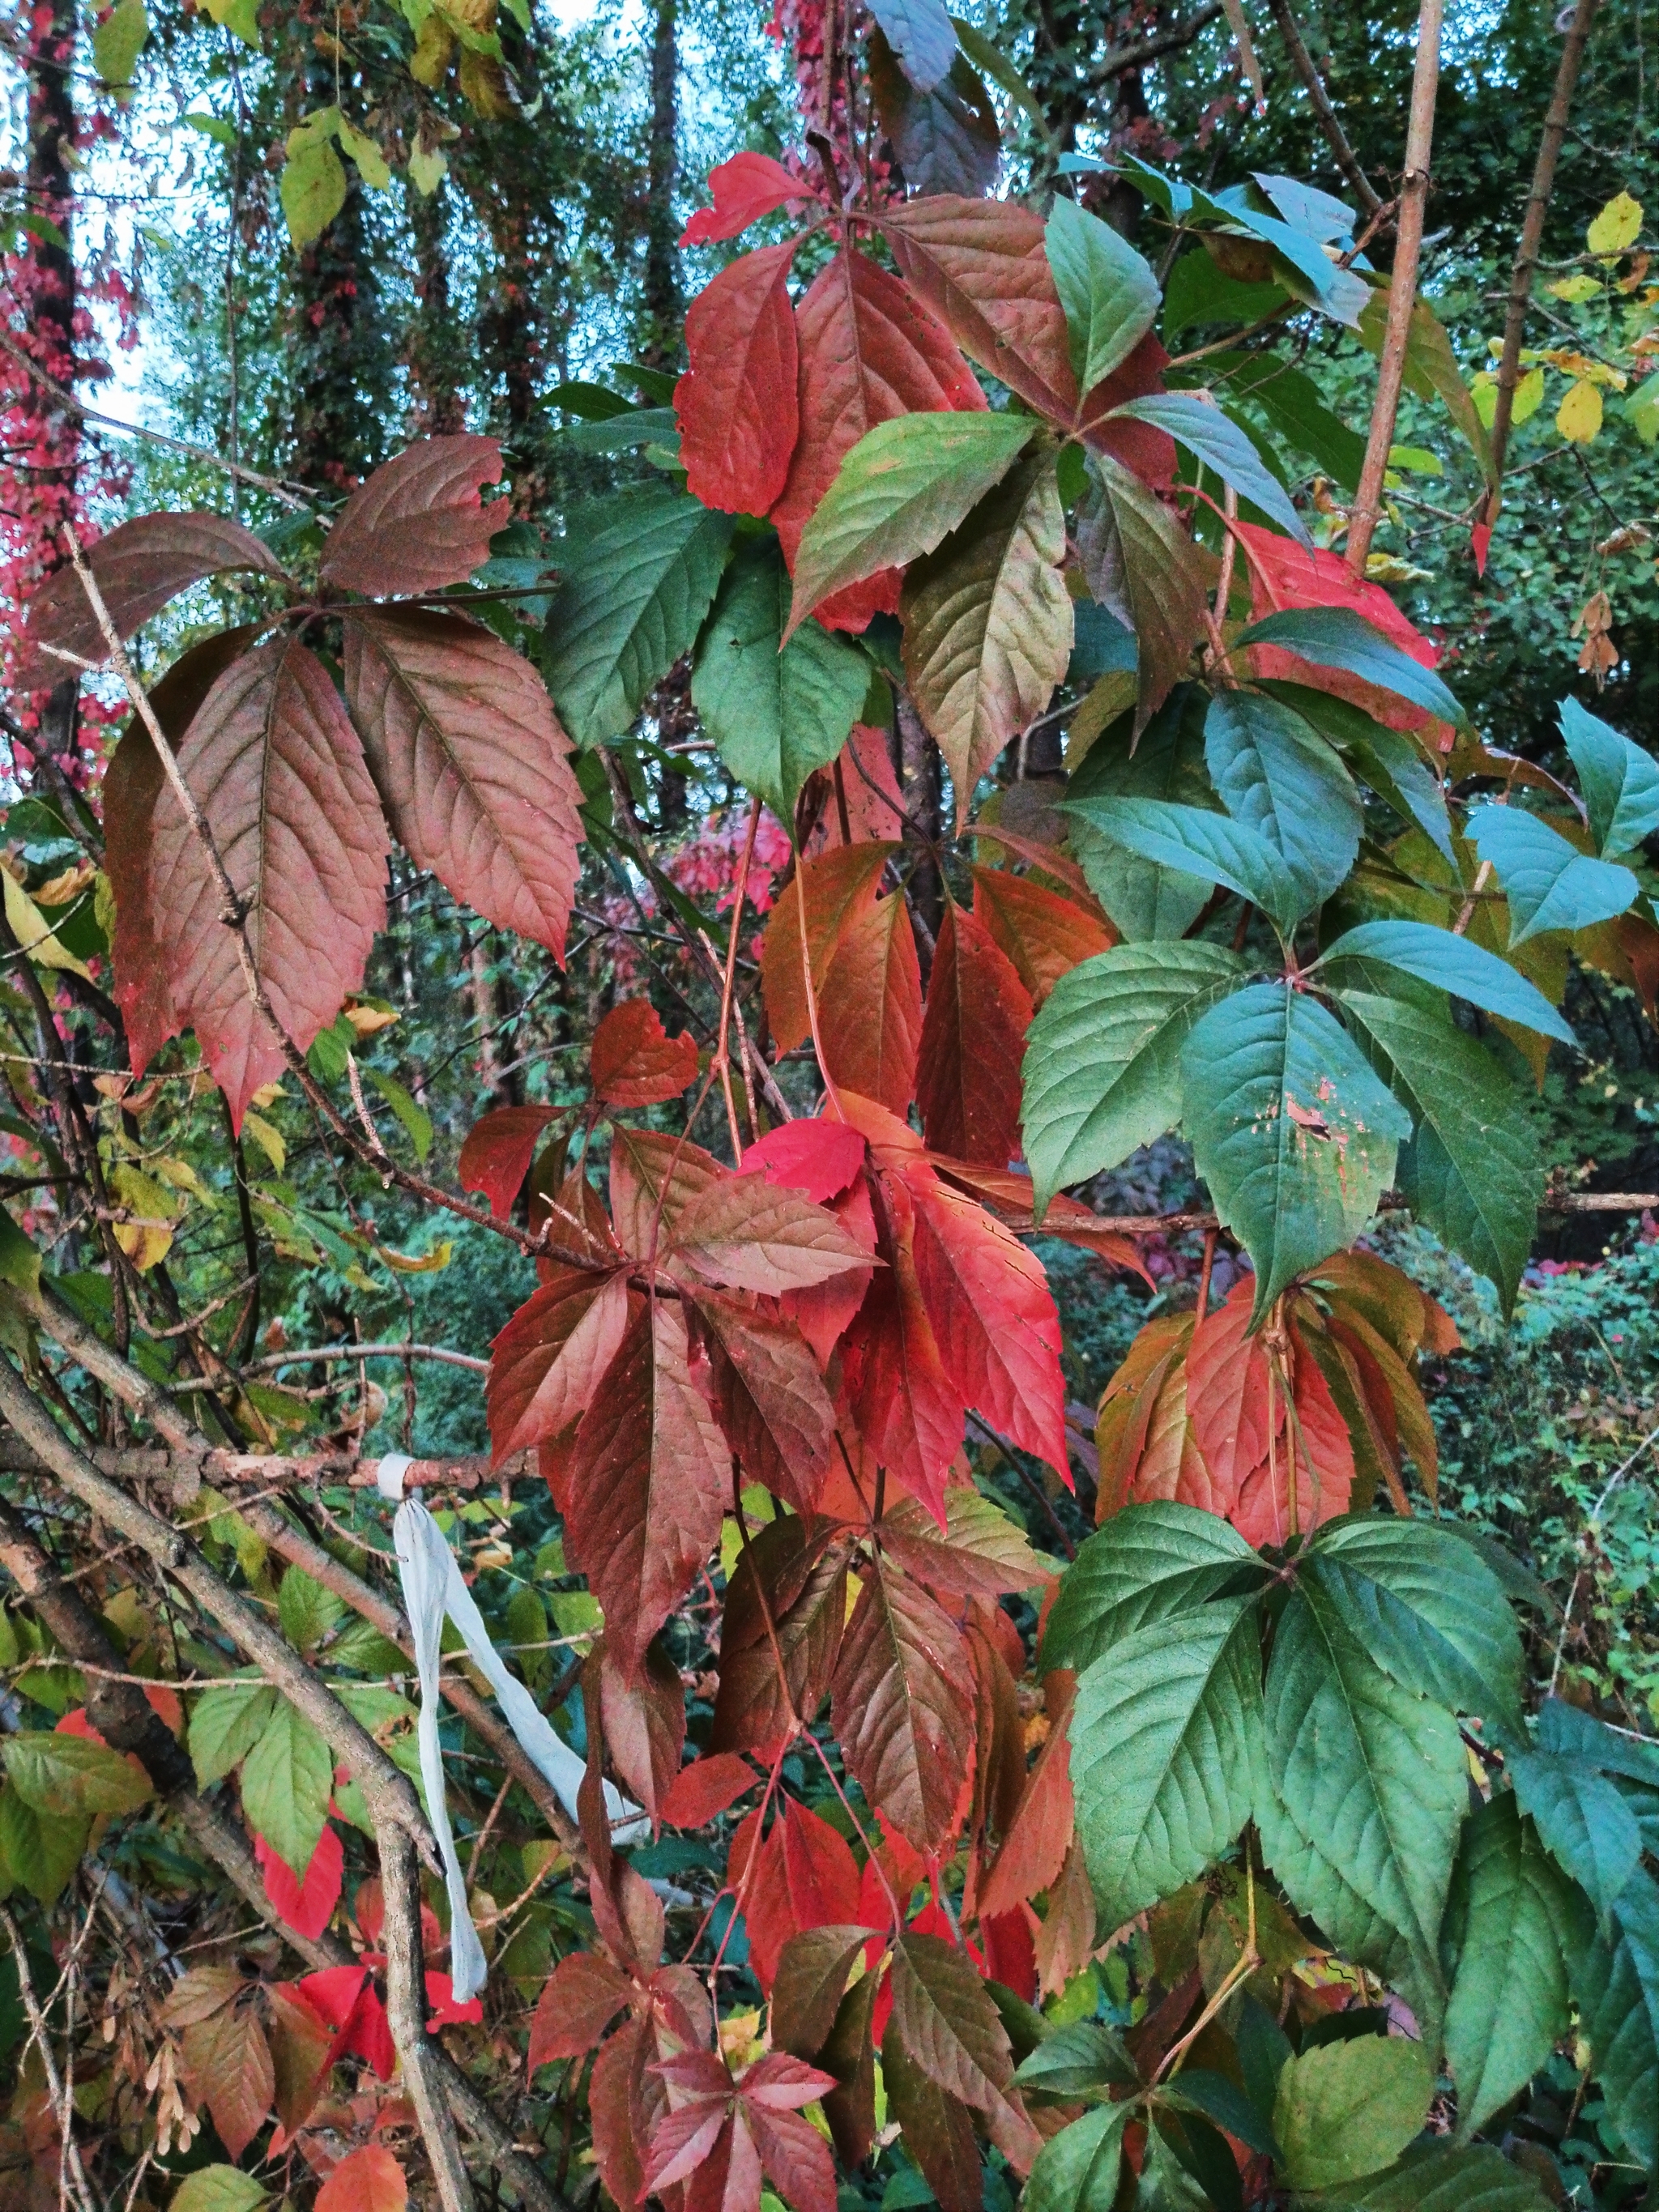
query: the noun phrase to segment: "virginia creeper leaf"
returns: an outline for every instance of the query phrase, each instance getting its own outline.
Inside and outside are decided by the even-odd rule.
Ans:
[[[1150,266],[1116,230],[1063,194],[1054,198],[1045,228],[1045,249],[1066,320],[1071,362],[1080,389],[1087,392],[1120,366],[1151,328],[1162,302],[1158,283]]]
[[[323,581],[372,598],[426,593],[465,580],[488,559],[490,538],[509,518],[481,503],[481,486],[498,483],[502,470],[500,447],[492,438],[459,434],[429,438],[411,446],[375,471],[351,496],[330,532],[319,568]]]
[[[1297,898],[1310,908],[1329,896],[1347,877],[1357,854],[1364,816],[1358,792],[1336,752],[1304,720],[1274,701],[1241,689],[1216,694],[1206,719],[1206,760],[1216,790],[1231,817],[1270,842],[1296,881]]]
[[[1101,913],[1086,903],[1062,896],[1030,877],[1016,876],[1005,867],[975,866],[973,912],[1014,965],[1036,1007],[1040,1007],[1064,975],[1116,941],[1116,933]]]
[[[605,1275],[573,1268],[559,1268],[514,1315],[493,1341],[487,1400],[495,1460],[499,1461],[560,1436],[587,1410],[621,1345],[627,1325],[629,1299],[624,1274]]]
[[[1659,2070],[1659,1887],[1644,1873],[1633,1878],[1620,1894],[1609,1931],[1574,1959],[1573,1992],[1580,2008],[1580,2033],[1589,2048],[1594,2075],[1607,2098],[1609,2117],[1632,2158],[1651,2172],[1659,2161],[1659,2119],[1655,2110],[1654,2083]]]
[[[1597,851],[1603,860],[1612,860],[1638,847],[1659,825],[1659,766],[1649,752],[1614,731],[1570,697],[1562,702],[1558,712],[1564,739],[1577,769]]]
[[[743,151],[714,167],[708,177],[714,205],[694,214],[679,239],[681,247],[723,240],[737,236],[754,222],[787,202],[811,198],[809,188],[779,161],[758,152]]]
[[[810,1287],[870,1264],[868,1251],[845,1231],[833,1215],[795,1191],[775,1185],[761,1173],[723,1176],[698,1192],[667,1227],[662,1250],[665,1263],[727,1287],[772,1295]]]
[[[1003,1166],[1018,1149],[1020,1103],[1019,1078],[1032,1012],[1030,998],[1012,963],[981,924],[952,902],[940,923],[924,1014],[916,1073],[917,1096],[930,1148],[963,1160]]]
[[[842,1642],[832,1691],[834,1723],[845,1758],[869,1800],[920,1851],[938,1849],[952,1830],[973,1748],[973,1686],[966,1655],[956,1628],[934,1601],[916,1585],[877,1562],[872,1564]]]
[[[694,1376],[702,1388],[723,1435],[750,1480],[762,1483],[799,1512],[812,1511],[835,1454],[836,1413],[811,1351],[795,1327],[775,1315],[715,1292],[698,1292],[694,1300]]]
[[[457,1172],[462,1188],[481,1194],[496,1219],[507,1219],[529,1170],[541,1133],[554,1117],[551,1108],[531,1106],[501,1108],[483,1115],[470,1130],[462,1146]]]
[[[1361,2035],[1306,2050],[1287,2059],[1279,2075],[1272,2124],[1286,2177],[1297,2190],[1332,2190],[1387,2166],[1421,2130],[1435,2086],[1431,2064],[1422,2045],[1411,2039]]]
[[[1212,1597],[1237,1584],[1241,1569],[1254,1563],[1254,1552],[1228,1523],[1213,1514],[1170,1500],[1132,1504],[1085,1541],[1063,1577],[1044,1631],[1041,1662],[1045,1672],[1063,1666],[1080,1674],[1112,1647],[1139,1629],[1202,1612]]]
[[[957,52],[957,34],[942,0],[882,0],[871,10],[908,80],[922,93],[932,92],[948,76]]]
[[[1491,862],[1506,896],[1510,918],[1510,949],[1546,930],[1575,931],[1622,915],[1638,896],[1638,879],[1627,867],[1579,854],[1567,840],[1540,817],[1518,806],[1486,803],[1468,817],[1466,833],[1484,862]]]
[[[690,367],[674,387],[682,459],[690,493],[706,507],[738,514],[764,514],[776,501],[787,478],[799,427],[797,332],[787,283],[797,241],[792,240],[744,255],[718,273],[691,303],[686,313],[685,343]]]
[[[1183,673],[1204,626],[1213,559],[1182,527],[1177,517],[1110,454],[1091,452],[1087,484],[1076,526],[1084,571],[1094,597],[1135,633],[1138,652],[1137,732],[1144,727]]]
[[[1464,709],[1440,678],[1382,635],[1366,617],[1352,608],[1336,605],[1309,605],[1285,609],[1250,624],[1234,642],[1235,653],[1255,646],[1273,646],[1318,665],[1346,672],[1395,695],[1433,716],[1461,726],[1468,722]]]
[[[590,1074],[595,1097],[615,1109],[637,1109],[677,1097],[697,1079],[698,1055],[696,1040],[688,1030],[670,1039],[649,1000],[638,998],[621,1001],[606,1013],[595,1030],[590,1053]]]
[[[1374,920],[1349,929],[1325,947],[1321,958],[1328,963],[1350,958],[1380,963],[1443,990],[1483,1010],[1569,1044],[1577,1043],[1572,1030],[1539,991],[1509,963],[1465,937],[1426,923],[1400,920]]]
[[[866,54],[869,82],[881,124],[908,186],[915,193],[956,192],[972,196],[985,192],[994,181],[1000,163],[1000,136],[995,109],[988,88],[964,52],[955,54],[946,76],[928,92],[919,91],[906,76],[878,27],[872,30]]]
[[[241,1767],[242,1806],[249,1824],[269,1842],[299,1878],[303,1879],[322,1834],[332,1790],[334,1760],[318,1729],[283,1698],[277,1698],[264,1730],[248,1751]]]
[[[1168,433],[1249,503],[1302,543],[1310,544],[1305,526],[1281,484],[1270,472],[1250,439],[1220,409],[1194,392],[1168,392],[1131,400],[1114,411],[1113,420],[1128,419],[1149,423]]]

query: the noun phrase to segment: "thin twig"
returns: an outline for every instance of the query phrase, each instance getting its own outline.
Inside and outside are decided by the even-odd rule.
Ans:
[[[1316,118],[1341,171],[1368,216],[1379,216],[1382,204],[1366,177],[1331,102],[1322,78],[1304,40],[1289,0],[1269,0],[1270,9],[1292,64],[1307,92]]]

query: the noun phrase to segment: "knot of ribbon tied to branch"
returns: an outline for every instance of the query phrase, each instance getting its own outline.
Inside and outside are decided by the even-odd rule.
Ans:
[[[465,1875],[458,1854],[446,1802],[438,1706],[441,1634],[446,1616],[454,1625],[471,1658],[483,1674],[521,1747],[574,1819],[577,1817],[577,1795],[585,1771],[584,1760],[560,1739],[523,1684],[510,1674],[496,1650],[445,1534],[419,1497],[404,1495],[404,1477],[413,1461],[408,1455],[392,1454],[379,1462],[378,1489],[398,1506],[392,1530],[405,1610],[414,1642],[420,1687],[418,1741],[422,1778],[429,1818],[441,1852],[451,1914],[453,1980],[457,2002],[465,2002],[482,1990],[487,1978],[486,1960],[471,1916]],[[623,1847],[639,1840],[649,1827],[640,1810],[607,1782],[604,1795],[615,1841]]]

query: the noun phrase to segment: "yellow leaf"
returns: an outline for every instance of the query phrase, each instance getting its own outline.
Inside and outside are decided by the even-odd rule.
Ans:
[[[1512,412],[1512,422],[1516,425],[1522,423],[1537,411],[1545,397],[1546,380],[1542,368],[1534,368],[1517,384]]]
[[[1562,436],[1571,441],[1583,443],[1593,441],[1601,431],[1603,416],[1603,404],[1601,393],[1592,383],[1582,379],[1572,384],[1557,411],[1556,427]]]
[[[259,1111],[265,1112],[277,1099],[287,1096],[280,1082],[272,1082],[260,1086],[251,1094],[250,1103]]]
[[[401,1016],[391,1007],[365,1004],[349,1004],[343,1009],[345,1018],[359,1038],[365,1038],[398,1021]]]
[[[418,1255],[406,1255],[380,1247],[376,1248],[378,1256],[387,1265],[400,1273],[435,1273],[449,1266],[454,1248],[452,1240],[440,1240],[428,1254]]]
[[[244,1115],[243,1129],[245,1136],[252,1138],[265,1155],[276,1173],[280,1174],[284,1170],[286,1155],[284,1140],[274,1126],[260,1114],[250,1111]]]
[[[68,904],[94,881],[96,872],[89,864],[82,863],[64,871],[44,884],[34,895],[36,903],[43,908]]]
[[[186,1162],[174,1156],[164,1156],[153,1160],[150,1164],[152,1175],[168,1188],[204,1198],[209,1197],[194,1169]]]
[[[1600,295],[1601,283],[1593,276],[1585,273],[1556,281],[1547,287],[1551,295],[1567,303],[1581,303]]]
[[[91,982],[90,969],[59,941],[53,926],[48,923],[34,902],[9,873],[4,875],[4,905],[7,921],[21,950],[37,966],[72,972]]]
[[[1643,206],[1627,192],[1622,191],[1605,204],[1586,229],[1586,242],[1591,252],[1610,257],[1632,246],[1640,233],[1643,218]]]
[[[366,184],[377,190],[388,189],[392,179],[391,169],[381,149],[373,138],[357,130],[342,117],[337,125],[338,143],[356,164]]]

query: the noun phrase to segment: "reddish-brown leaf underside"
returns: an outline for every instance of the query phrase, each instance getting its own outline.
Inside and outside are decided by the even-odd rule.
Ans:
[[[1018,1148],[1023,1060],[1033,1001],[1012,962],[981,921],[951,902],[941,921],[929,983],[916,1069],[916,1091],[929,1147],[962,1159],[1004,1168]]]
[[[688,490],[707,507],[741,514],[764,515],[779,497],[787,480],[799,426],[797,329],[787,281],[797,240],[744,254],[716,276],[687,310],[685,339],[689,368],[675,386],[675,404]]]
[[[625,1249],[635,1257],[644,1259],[672,1237],[680,1216],[702,1193],[731,1174],[701,1147],[670,1135],[619,1125],[613,1128],[610,1159],[611,1200],[616,1235]]]
[[[231,519],[209,513],[153,514],[123,523],[87,550],[84,556],[118,635],[130,637],[180,592],[212,574],[240,570],[283,576],[283,566],[259,539]],[[71,566],[54,574],[30,605],[22,633],[14,682],[18,689],[46,688],[75,673],[72,664],[54,659],[41,649],[51,643],[85,660],[100,664],[108,655],[107,641],[78,575]]]
[[[919,1586],[878,1562],[872,1563],[843,1640],[832,1691],[834,1723],[846,1759],[870,1800],[919,1850],[939,1850],[955,1827],[973,1751],[974,1684],[960,1634],[945,1613]]]
[[[509,1214],[529,1169],[541,1133],[554,1117],[553,1109],[538,1106],[501,1108],[483,1115],[470,1130],[463,1144],[458,1166],[458,1178],[464,1189],[482,1194],[495,1218],[505,1219]]]
[[[597,2044],[611,2021],[629,2002],[633,1984],[612,1964],[597,1954],[577,1951],[560,1960],[544,1985],[532,2022],[527,2066],[532,2076],[541,2064],[584,2054]]]
[[[412,858],[487,921],[547,945],[561,960],[577,873],[580,793],[568,759],[569,746],[540,678],[528,662],[483,626],[457,615],[417,609],[355,611],[344,625],[346,693],[370,768],[394,831]]]
[[[908,907],[902,892],[896,890],[855,908],[844,924],[820,990],[820,1027],[830,1079],[902,1115],[915,1094],[923,1016],[919,961]]]
[[[679,1771],[686,1730],[685,1698],[678,1673],[659,1641],[653,1641],[637,1677],[625,1679],[606,1656],[600,1665],[601,1701],[606,1753],[623,1784],[655,1822],[660,1822],[663,1804]]]
[[[562,1268],[538,1288],[495,1338],[487,1385],[487,1403],[495,1462],[561,1435],[589,1408],[621,1344],[627,1326],[629,1301],[625,1276]]]
[[[594,1034],[590,1053],[590,1074],[595,1097],[612,1108],[637,1109],[678,1097],[697,1077],[698,1056],[696,1041],[688,1031],[670,1038],[649,1000],[637,997],[622,1001],[605,1014]]]
[[[693,1318],[694,1373],[726,1439],[750,1480],[762,1483],[799,1514],[814,1510],[834,1449],[835,1412],[811,1350],[794,1326],[752,1303],[715,1291],[702,1291],[686,1303]]]
[[[791,572],[803,531],[853,446],[876,424],[903,413],[985,408],[984,396],[950,334],[915,295],[861,252],[844,248],[818,275],[797,308],[799,342],[799,437],[788,476],[772,516]],[[862,629],[877,611],[896,611],[899,572],[886,570],[827,599],[817,611],[827,626]]]
[[[179,746],[179,768],[205,818],[233,884],[248,905],[246,934],[255,965],[278,1023],[302,1052],[362,983],[368,954],[385,915],[386,830],[357,739],[321,663],[301,644],[279,637],[241,657],[216,682]],[[252,1092],[283,1072],[283,1052],[249,997],[232,932],[220,921],[221,896],[201,848],[169,787],[155,799],[150,873],[151,910],[179,1024],[194,1026],[205,1062],[226,1095],[237,1128]]]
[[[482,506],[480,487],[499,482],[502,468],[499,447],[493,439],[462,433],[415,443],[374,471],[351,496],[330,533],[319,571],[325,583],[373,598],[414,595],[463,581],[488,557],[490,536],[509,518]]]
[[[723,1176],[698,1192],[678,1215],[659,1243],[659,1256],[683,1279],[689,1275],[729,1288],[775,1296],[812,1287],[868,1265],[867,1249],[842,1227],[834,1213],[758,1172]]]
[[[810,1725],[828,1692],[845,1620],[847,1545],[820,1521],[809,1536],[799,1515],[772,1521],[751,1539],[728,1586],[722,1626],[719,1691],[710,1743],[717,1750],[750,1749],[765,1759],[788,1730],[789,1715],[766,1623],[769,1612],[782,1657],[789,1700],[796,1717]],[[734,1881],[740,1863],[734,1850],[729,1862]]]

